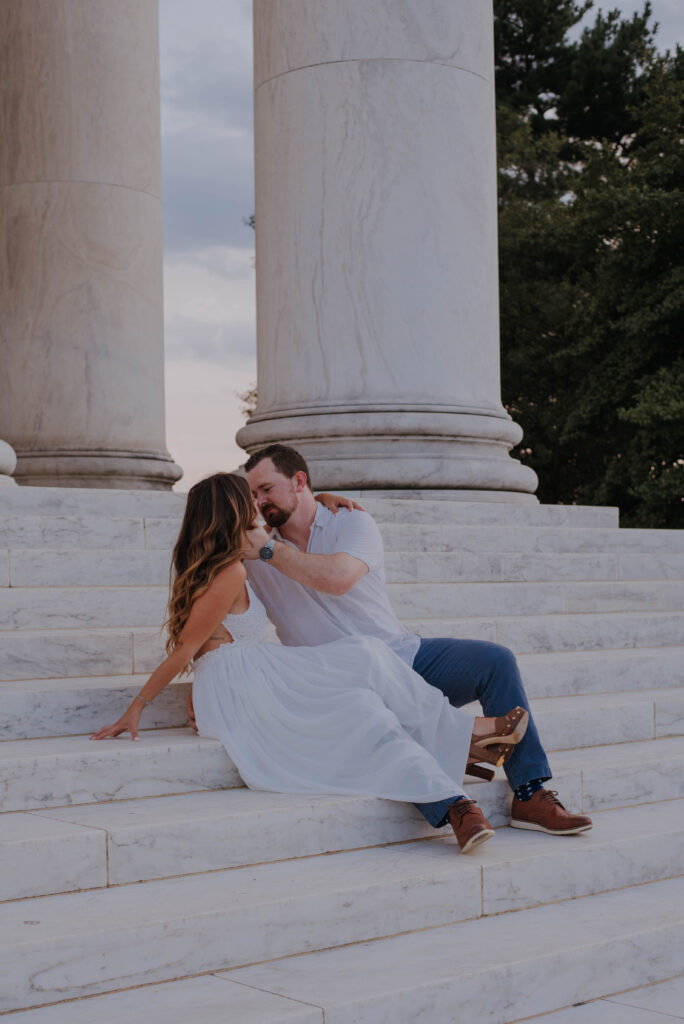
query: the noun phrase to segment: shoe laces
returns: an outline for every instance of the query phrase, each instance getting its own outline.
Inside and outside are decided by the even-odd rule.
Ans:
[[[449,813],[455,817],[459,823],[465,815],[469,813],[471,809],[477,802],[473,800],[465,799],[459,799],[449,808]]]
[[[542,795],[540,799],[552,804],[560,807],[565,810],[564,805],[563,805],[558,798],[558,792],[553,790],[541,789]]]

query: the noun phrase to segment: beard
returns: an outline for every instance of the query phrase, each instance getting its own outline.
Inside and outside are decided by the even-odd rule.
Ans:
[[[297,507],[298,503],[296,499],[296,495],[293,493],[292,501],[288,507],[283,507],[270,503],[260,509],[261,515],[269,527],[274,528],[279,528],[287,522]]]

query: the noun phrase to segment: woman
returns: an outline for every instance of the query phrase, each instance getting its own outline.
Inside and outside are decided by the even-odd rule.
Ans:
[[[316,647],[289,647],[259,642],[267,622],[264,606],[250,589],[241,559],[249,531],[256,526],[255,508],[247,483],[241,476],[220,473],[199,482],[189,492],[184,518],[173,554],[166,656],[116,724],[101,729],[90,738],[99,740],[128,731],[135,740],[142,711],[179,673],[193,665],[195,714],[200,734],[220,739],[248,787],[284,792],[360,794],[414,802],[450,801],[448,816],[464,853],[494,834],[487,821],[459,785],[465,771],[477,761],[502,764],[527,727],[527,712],[518,707],[502,718],[476,718],[452,707],[439,691],[427,684],[380,640],[354,636]]]

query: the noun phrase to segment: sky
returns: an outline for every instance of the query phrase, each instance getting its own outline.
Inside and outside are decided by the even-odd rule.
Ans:
[[[238,396],[256,382],[254,232],[245,222],[254,211],[253,158],[251,0],[160,0],[164,249],[166,421],[168,449],[185,474],[175,489],[185,491],[204,475],[220,470],[233,471],[245,458],[233,437],[244,421]],[[684,4],[679,0],[652,0],[653,14],[660,27],[657,38],[660,50],[684,42]],[[620,9],[627,17],[644,6],[634,0],[595,4],[595,9]]]

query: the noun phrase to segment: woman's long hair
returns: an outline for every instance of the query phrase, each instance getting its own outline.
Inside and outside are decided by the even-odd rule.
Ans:
[[[189,490],[184,517],[172,557],[167,626],[168,636],[166,647],[167,653],[171,653],[187,620],[193,603],[208,587],[218,572],[241,558],[245,539],[245,532],[255,518],[255,509],[249,486],[244,478],[235,474],[217,473],[198,482]]]

